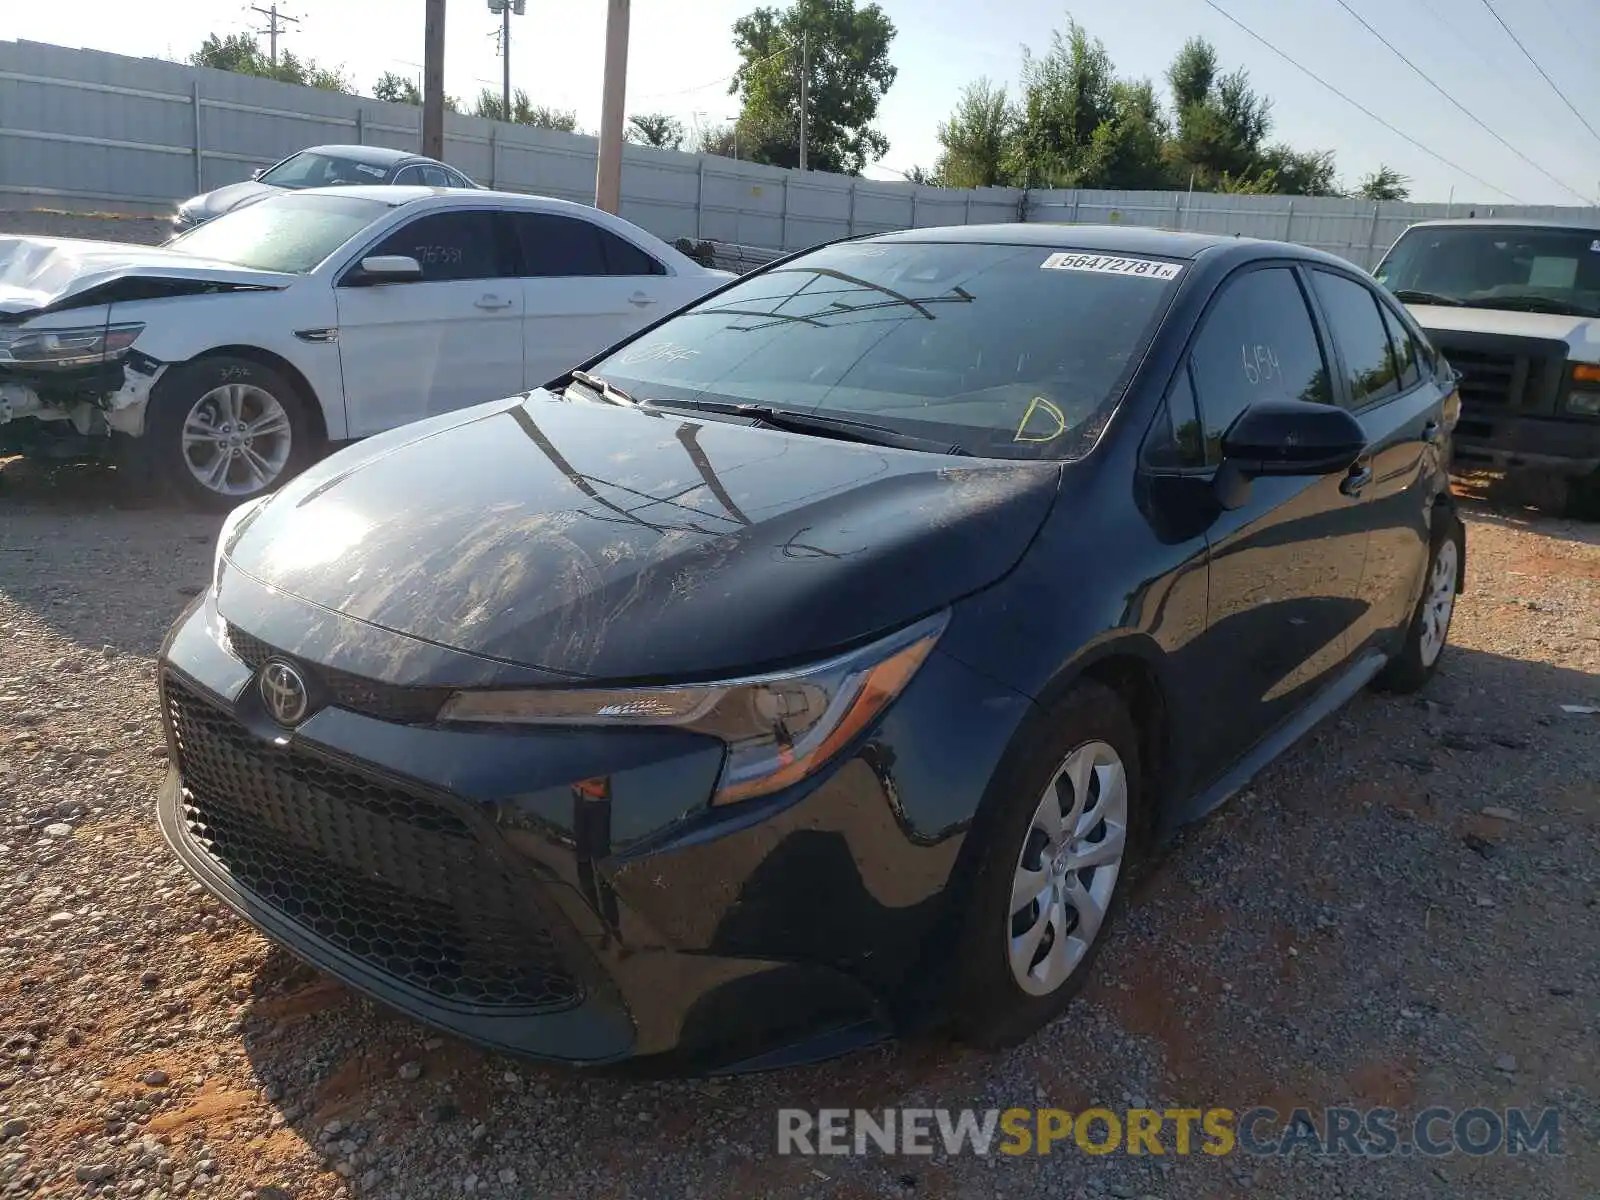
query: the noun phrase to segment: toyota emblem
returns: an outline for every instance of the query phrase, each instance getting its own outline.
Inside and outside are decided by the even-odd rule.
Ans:
[[[292,727],[304,719],[310,706],[309,694],[305,680],[295,668],[286,662],[274,659],[266,663],[261,671],[258,684],[259,693],[268,712],[276,722],[285,727]]]

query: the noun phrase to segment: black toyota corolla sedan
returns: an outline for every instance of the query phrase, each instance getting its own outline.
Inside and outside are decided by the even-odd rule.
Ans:
[[[495,1047],[569,1063],[740,1070],[814,1058],[895,1033],[938,1031],[990,1046],[1020,1040],[1052,1018],[1082,984],[1136,862],[1169,831],[1204,814],[1364,685],[1411,691],[1436,670],[1463,575],[1464,538],[1443,471],[1458,402],[1451,372],[1401,306],[1349,263],[1296,246],[1131,229],[1012,225],[901,232],[819,247],[736,281],[541,390],[402,427],[342,451],[225,522],[211,586],[172,628],[159,669],[173,768],[158,800],[161,828],[180,859],[219,898],[309,962],[425,1022]]]

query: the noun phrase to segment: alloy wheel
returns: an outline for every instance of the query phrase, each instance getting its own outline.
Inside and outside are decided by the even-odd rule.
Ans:
[[[1037,806],[1028,829],[1013,880],[1007,931],[1009,961],[1016,984],[1029,994],[1043,997],[1059,989],[1087,955],[1106,917],[1126,851],[1129,804],[1126,769],[1114,747],[1095,740],[1078,747],[1060,764]]]
[[[1456,581],[1459,561],[1456,540],[1448,537],[1441,542],[1435,555],[1422,607],[1419,646],[1420,656],[1424,666],[1431,666],[1441,653],[1446,641],[1456,594]]]
[[[248,496],[272,486],[283,473],[292,452],[292,430],[288,414],[276,398],[259,387],[244,383],[227,383],[209,390],[194,403],[183,425],[181,450],[191,475],[207,489],[221,495]]]

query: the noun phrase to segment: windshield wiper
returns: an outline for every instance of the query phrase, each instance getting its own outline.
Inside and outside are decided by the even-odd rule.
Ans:
[[[1464,302],[1459,299],[1428,291],[1415,289],[1398,289],[1392,294],[1403,303],[1410,303],[1451,306],[1463,306]]]
[[[570,371],[570,378],[610,403],[623,406],[637,406],[639,402],[628,392],[612,384],[603,378],[583,370]]]
[[[762,405],[725,403],[714,401],[672,401],[652,400],[652,407],[672,407],[755,419],[768,427],[790,432],[820,434],[867,444],[956,455],[969,455],[968,451],[958,445],[907,434],[879,425],[857,420],[774,408]]]
[[[1468,300],[1463,302],[1464,306],[1476,308],[1537,312],[1591,318],[1600,317],[1600,310],[1552,297],[1533,295],[1520,296],[1508,296]]]

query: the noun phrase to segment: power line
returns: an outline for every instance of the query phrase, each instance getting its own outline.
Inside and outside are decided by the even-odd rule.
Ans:
[[[742,65],[734,71],[706,83],[687,88],[644,95],[635,98],[639,100],[657,99],[688,94],[706,89],[731,80],[747,69],[758,67],[796,49],[796,45],[792,43],[763,58],[748,64]]]
[[[1384,45],[1411,70],[1480,128],[1523,161],[1548,179],[1586,204],[1591,203],[1591,197],[1587,196],[1566,184],[1518,149],[1474,114],[1379,32],[1345,0],[1334,1]]]
[[[1539,63],[1500,15],[1490,0],[1483,0],[1484,5],[1517,47],[1571,111],[1597,141],[1600,141],[1600,132],[1583,116],[1566,95]]]
[[[300,24],[299,19],[279,12],[278,6],[275,2],[268,9],[252,5],[250,10],[269,18],[268,29],[256,31],[269,34],[270,44],[270,60],[275,69],[278,61],[277,46],[280,34],[288,31],[282,28],[283,23]]]
[[[1519,198],[1451,161],[1405,133],[1296,60],[1222,8],[1213,0],[1203,0],[1207,5],[1249,36],[1295,68],[1411,145],[1460,174],[1517,203],[1522,203]]]

